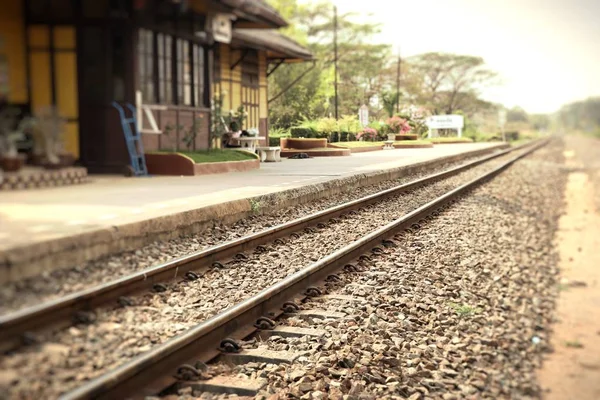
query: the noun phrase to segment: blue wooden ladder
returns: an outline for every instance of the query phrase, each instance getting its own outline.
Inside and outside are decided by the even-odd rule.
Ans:
[[[125,104],[132,114],[130,118],[127,117],[124,109],[119,103],[113,101],[112,105],[116,108],[119,113],[129,155],[134,176],[148,176],[148,172],[145,160],[142,139],[138,126],[136,108],[129,103]]]

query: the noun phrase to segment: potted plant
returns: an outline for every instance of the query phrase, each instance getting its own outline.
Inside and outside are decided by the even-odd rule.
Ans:
[[[52,106],[39,109],[36,118],[36,126],[43,134],[45,145],[45,157],[43,162],[43,166],[48,169],[56,169],[72,165],[75,160],[73,156],[65,152],[63,136],[66,123],[66,119],[60,116],[55,107]]]
[[[17,124],[18,117],[20,113],[20,110],[13,108],[6,108],[0,112],[0,164],[3,170],[7,172],[15,172],[21,169],[25,161],[25,155],[18,153],[17,144],[18,141],[23,139],[22,124]]]
[[[242,130],[243,126],[248,114],[247,113],[241,104],[236,111],[230,110],[228,115],[226,119],[227,126],[228,126],[231,132],[238,132]]]

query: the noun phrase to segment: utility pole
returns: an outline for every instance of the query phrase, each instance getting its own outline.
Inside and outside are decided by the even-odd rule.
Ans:
[[[337,10],[337,6],[334,5],[334,47],[334,80],[335,114],[335,119],[338,120],[338,57],[337,34],[338,27]]]
[[[401,68],[401,59],[400,46],[398,49],[398,55],[397,76],[397,95],[396,108],[396,112],[399,113],[400,109],[399,105],[400,103],[400,88]]]

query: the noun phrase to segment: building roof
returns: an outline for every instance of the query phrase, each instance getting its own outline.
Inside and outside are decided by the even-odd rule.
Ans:
[[[313,60],[313,56],[310,51],[295,41],[273,30],[236,29],[234,29],[233,34],[232,45],[242,47],[247,47],[266,51],[267,55],[267,59],[274,60],[279,60],[287,62],[300,62]]]
[[[240,19],[235,22],[235,27],[243,28],[266,29],[279,28],[289,26],[286,20],[278,13],[279,12],[263,0],[215,0],[219,3],[233,10],[230,11]]]

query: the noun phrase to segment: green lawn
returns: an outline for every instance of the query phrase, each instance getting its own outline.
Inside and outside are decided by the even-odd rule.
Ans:
[[[383,141],[377,141],[373,142],[369,141],[353,141],[349,142],[336,142],[331,144],[338,146],[347,148],[370,147],[381,146],[385,145]],[[407,140],[403,141],[395,141],[394,144],[411,145],[419,145],[428,144],[431,142],[424,140]]]
[[[213,149],[209,150],[202,150],[191,152],[180,151],[179,153],[187,156],[197,163],[223,162],[232,161],[240,161],[256,159],[256,157],[248,152],[235,150],[235,149],[228,150],[220,149]]]

